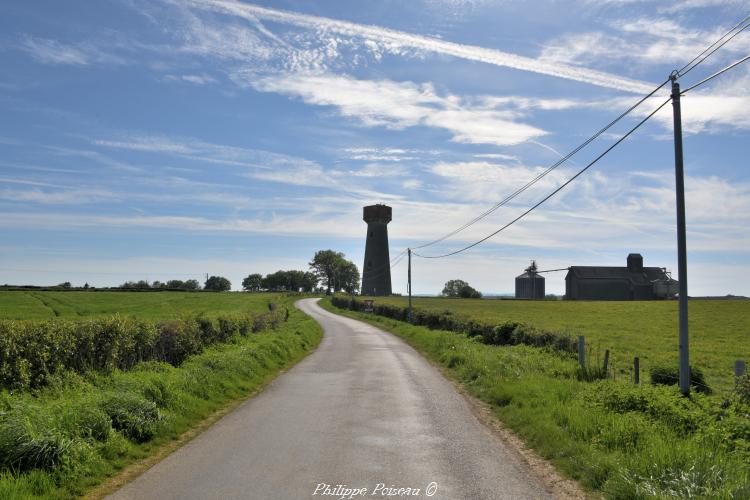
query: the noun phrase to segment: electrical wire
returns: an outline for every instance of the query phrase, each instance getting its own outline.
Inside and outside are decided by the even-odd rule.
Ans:
[[[750,15],[748,15],[731,29],[716,41],[676,72],[679,77],[683,76],[687,74],[738,35],[747,28],[750,27]],[[740,27],[742,26],[740,30],[732,34],[730,38],[722,42],[722,40]],[[717,47],[716,45],[720,43]]]
[[[725,72],[745,62],[750,59],[750,54],[743,58],[731,64],[707,77],[695,84],[681,91],[679,95],[683,95],[700,86],[719,76]]]
[[[422,258],[434,259],[447,257],[461,253],[480,244],[511,226],[547,201],[581,175],[611,151],[650,119],[668,103],[671,101],[671,96],[650,113],[603,152],[572,177],[530,208],[514,219],[497,230],[477,241],[460,249],[445,254],[429,256],[423,255],[412,251],[412,254]]]
[[[413,249],[425,248],[450,238],[491,214],[514,199],[599,137],[626,116],[661,89],[670,79],[661,84],[584,142],[526,184],[470,221],[447,234],[437,239],[421,245],[413,247]],[[743,31],[750,26],[750,14],[744,18],[731,29],[676,72],[676,79],[690,72]],[[683,94],[723,73],[747,60],[750,55],[716,73],[682,92]]]
[[[437,239],[419,246],[412,247],[412,249],[419,249],[428,247],[445,240],[455,235],[464,230],[491,214],[517,197],[565,162],[603,134],[652,96],[667,84],[671,80],[667,79],[653,90],[630,107],[585,141],[526,184],[489,209],[465,224],[445,235]]]

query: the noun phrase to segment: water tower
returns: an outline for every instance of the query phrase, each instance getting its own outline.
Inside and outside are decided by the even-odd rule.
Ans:
[[[389,249],[388,241],[387,224],[392,220],[392,207],[381,204],[363,207],[363,219],[368,225],[361,291],[362,295],[377,296],[390,295],[392,291],[391,284]]]

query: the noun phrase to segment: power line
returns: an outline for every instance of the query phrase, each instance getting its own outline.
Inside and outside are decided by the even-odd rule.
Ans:
[[[671,79],[667,79],[657,87],[584,142],[526,184],[496,204],[473,219],[447,234],[437,239],[413,248],[418,249],[425,248],[450,238],[491,214],[524,192],[589,144],[595,140],[661,89]],[[674,72],[678,77],[686,74],[699,65],[743,31],[750,26],[750,15],[748,15],[722,36],[680,69]],[[723,73],[747,60],[750,55],[716,73],[682,92],[683,94]],[[635,130],[633,128],[623,139]],[[642,121],[636,128],[640,127]]]
[[[699,54],[679,70],[677,70],[677,75],[681,77],[687,74],[738,35],[747,28],[750,27],[750,23],[747,22],[750,20],[750,15],[748,15],[731,29],[716,41]],[[743,27],[737,31],[726,40],[721,41],[726,37],[739,28],[741,26]]]
[[[460,249],[445,254],[430,256],[422,255],[412,251],[412,254],[419,257],[432,259],[443,258],[461,253],[480,244],[485,241],[511,226],[547,201],[581,175],[627,138],[651,118],[671,100],[671,96],[619,139],[572,177],[530,208],[514,219],[497,230],[477,241]]]
[[[719,76],[725,72],[745,62],[750,59],[750,54],[743,58],[729,65],[722,69],[707,77],[695,84],[680,92],[680,95],[683,95],[692,90],[698,87]]]
[[[668,78],[653,90],[630,107],[585,141],[526,184],[489,209],[465,224],[449,233],[435,240],[419,246],[412,247],[413,250],[427,247],[445,240],[466,229],[491,214],[517,197],[561,165],[612,127],[644,102],[651,97],[668,83]]]

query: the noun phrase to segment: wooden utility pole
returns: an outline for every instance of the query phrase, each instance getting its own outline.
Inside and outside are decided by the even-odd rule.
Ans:
[[[674,130],[675,165],[678,256],[679,304],[679,384],[681,393],[687,396],[690,392],[690,377],[688,323],[688,300],[686,240],[685,203],[683,153],[681,120],[680,87],[677,81],[677,73],[673,72],[670,76],[672,83],[672,95]]]
[[[408,320],[410,324],[412,321],[412,295],[411,272],[411,257],[412,253],[411,248],[408,248],[408,281],[407,285],[408,297]]]

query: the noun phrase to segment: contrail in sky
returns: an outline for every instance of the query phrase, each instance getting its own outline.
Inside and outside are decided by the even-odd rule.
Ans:
[[[582,82],[603,87],[640,94],[648,93],[655,88],[653,84],[605,72],[568,65],[543,61],[498,50],[446,41],[428,36],[418,35],[377,26],[360,24],[328,18],[269,8],[232,0],[187,0],[187,3],[197,8],[234,15],[252,21],[263,20],[310,29],[322,29],[348,36],[363,38],[436,53],[448,55],[464,59]]]

